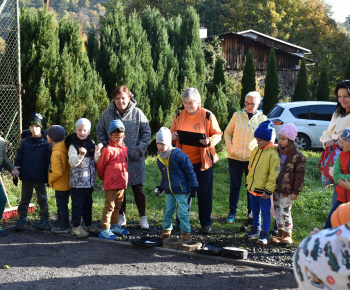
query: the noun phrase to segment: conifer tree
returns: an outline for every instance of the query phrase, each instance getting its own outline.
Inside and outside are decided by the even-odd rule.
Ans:
[[[275,49],[273,47],[271,48],[267,67],[267,73],[265,83],[264,95],[263,106],[263,114],[267,115],[274,106],[278,101],[279,90],[278,81],[277,65],[275,53]]]
[[[217,89],[216,93],[214,94],[209,95],[205,103],[205,107],[212,112],[213,112],[216,117],[219,124],[220,128],[226,128],[227,124],[228,113],[227,102],[227,97],[223,90],[223,86],[218,86]]]
[[[225,76],[224,72],[223,61],[221,57],[217,57],[215,62],[215,66],[214,70],[213,79],[212,84],[213,82],[213,87],[211,93],[213,93],[215,94],[218,90],[219,87],[221,87],[224,94],[226,94],[226,89],[225,85],[226,83]]]
[[[347,62],[346,68],[344,76],[344,80],[350,80],[350,57]]]
[[[317,86],[316,95],[316,100],[321,101],[329,101],[329,90],[330,92],[329,85],[329,80],[327,71],[327,67],[324,63],[322,66],[322,69],[320,73],[318,82]]]
[[[253,55],[251,49],[249,49],[246,58],[246,62],[243,71],[242,81],[241,98],[240,104],[241,108],[244,108],[245,104],[245,98],[248,93],[256,90],[256,81],[255,76],[256,78],[256,73],[254,64]]]
[[[305,101],[310,99],[308,85],[307,75],[306,64],[305,59],[302,59],[299,72],[298,73],[297,79],[293,95],[292,96],[292,101]]]

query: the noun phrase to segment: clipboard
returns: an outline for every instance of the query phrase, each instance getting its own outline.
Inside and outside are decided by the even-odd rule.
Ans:
[[[198,141],[200,140],[203,139],[206,139],[206,135],[203,133],[199,133],[191,132],[187,131],[177,130],[178,135],[180,144],[191,146],[202,147],[207,147]]]

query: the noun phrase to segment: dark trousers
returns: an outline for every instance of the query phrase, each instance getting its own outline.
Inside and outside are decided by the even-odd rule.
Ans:
[[[5,209],[7,200],[4,190],[0,184],[0,220],[1,221],[3,217],[3,213]],[[0,222],[0,226],[1,226],[1,222]]]
[[[239,198],[242,181],[242,176],[244,171],[245,177],[248,175],[248,169],[249,161],[240,161],[228,158],[229,171],[230,179],[230,189],[229,206],[230,214],[236,216],[237,212]],[[249,192],[247,190],[247,205],[248,215],[251,211],[251,209]]]
[[[37,201],[39,205],[40,209],[40,217],[44,219],[48,219],[49,217],[48,208],[47,195],[46,190],[45,183],[35,183],[24,181],[22,179],[22,188],[21,199],[20,203],[18,207],[18,213],[20,217],[27,217],[29,204],[32,198],[34,188],[37,194]]]
[[[68,205],[69,201],[70,191],[57,191],[56,189],[55,193],[57,208],[58,220],[60,221],[61,225],[65,227],[65,228],[69,227],[69,212]]]
[[[198,206],[199,220],[202,227],[207,226],[211,226],[212,222],[211,214],[212,210],[213,186],[213,182],[214,166],[213,166],[208,169],[204,171],[200,170],[201,166],[201,162],[196,164],[193,164],[193,168],[196,175],[199,186],[197,193],[198,202]]]
[[[135,185],[132,185],[131,187],[133,191],[134,195],[135,202],[138,210],[139,214],[140,217],[145,216],[145,209],[146,203],[145,198],[145,194],[143,190],[143,184],[139,184]],[[125,214],[126,210],[126,191],[124,191],[124,197],[122,205],[120,209],[119,214]]]
[[[324,229],[332,228],[331,219],[331,217],[335,210],[342,204],[344,203],[341,202],[336,200],[333,204],[330,211],[325,223]]]
[[[81,225],[81,217],[83,217],[83,220],[86,226],[91,226],[92,222],[92,202],[93,204],[92,196],[93,188],[71,188],[72,210],[72,222],[74,227],[77,227]]]

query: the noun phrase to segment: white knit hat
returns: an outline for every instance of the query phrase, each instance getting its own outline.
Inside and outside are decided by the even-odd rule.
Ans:
[[[156,143],[161,143],[166,145],[170,147],[172,146],[172,140],[171,133],[169,129],[165,127],[161,127],[156,136]]]
[[[91,122],[86,118],[82,118],[80,119],[76,122],[75,130],[76,129],[81,125],[85,125],[90,134],[91,128]]]

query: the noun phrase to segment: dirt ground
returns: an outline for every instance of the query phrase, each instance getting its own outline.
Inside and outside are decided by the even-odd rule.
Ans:
[[[201,255],[193,256],[183,255],[152,249],[137,248],[114,241],[107,241],[96,238],[78,239],[69,235],[55,235],[48,231],[41,231],[33,229],[28,229],[23,232],[14,232],[13,228],[9,228],[7,237],[0,238],[0,289],[139,289],[256,289],[297,289],[297,285],[292,271],[238,264],[233,260],[229,262],[218,261]],[[9,265],[11,269],[4,269],[3,265]]]

